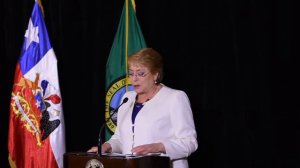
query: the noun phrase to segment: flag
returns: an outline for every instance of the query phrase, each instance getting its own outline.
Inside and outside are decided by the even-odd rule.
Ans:
[[[147,47],[135,13],[135,4],[134,0],[125,0],[124,5],[119,24],[118,29],[113,42],[107,62],[106,67],[106,81],[105,85],[106,89],[105,108],[105,118],[108,119],[111,114],[110,112],[117,107],[120,103],[122,97],[126,91],[133,89],[128,81],[127,76],[127,57],[132,53],[142,48]],[[111,116],[111,119],[107,121],[106,139],[109,139],[111,135],[115,130],[116,126],[116,116]]]
[[[20,57],[17,63],[15,72],[14,83],[12,91],[10,106],[9,129],[8,141],[9,163],[12,168],[63,168],[63,155],[65,152],[65,132],[62,106],[62,102],[59,85],[57,66],[57,60],[49,39],[41,8],[39,4],[35,2],[33,9],[25,35]]]

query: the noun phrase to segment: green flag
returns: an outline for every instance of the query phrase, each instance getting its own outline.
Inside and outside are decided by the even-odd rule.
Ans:
[[[125,0],[125,1],[118,28],[108,59],[106,66],[106,81],[105,85],[106,89],[105,110],[105,119],[112,118],[107,121],[106,139],[109,139],[112,133],[115,131],[117,118],[116,119],[116,114],[110,117],[111,111],[117,107],[120,103],[121,99],[125,92],[133,89],[128,81],[127,76],[127,57],[132,53],[142,48],[147,47],[135,13],[135,4],[134,0]]]

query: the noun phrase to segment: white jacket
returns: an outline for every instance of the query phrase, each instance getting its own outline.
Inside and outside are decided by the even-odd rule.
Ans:
[[[126,92],[123,98],[128,97],[128,102],[124,104],[119,108],[117,122],[117,127],[114,134],[108,142],[112,147],[112,152],[127,154],[130,154],[132,147],[152,143],[162,143],[164,146],[166,151],[166,155],[170,157],[173,164],[173,168],[188,168],[187,157],[197,149],[198,145],[193,116],[189,100],[185,92],[180,90],[176,90],[163,85],[159,92],[151,99],[143,104],[144,106],[138,113],[135,120],[134,131],[134,138],[133,140],[132,123],[131,117],[137,93],[133,91]]]

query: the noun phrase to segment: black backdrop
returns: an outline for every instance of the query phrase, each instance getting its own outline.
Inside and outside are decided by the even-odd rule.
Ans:
[[[148,46],[156,49],[163,55],[165,62],[165,79],[163,83],[169,86],[186,91],[190,98],[198,135],[199,149],[189,157],[190,167],[214,168],[291,167],[299,167],[299,98],[296,93],[296,81],[291,80],[299,78],[295,56],[299,56],[299,40],[296,13],[296,4],[289,1],[276,2],[278,1],[232,0],[205,0],[192,2],[175,0],[136,0],[137,8],[137,16]],[[49,36],[58,60],[59,77],[62,95],[66,127],[66,139],[67,151],[85,151],[96,144],[100,127],[104,119],[104,96],[105,65],[117,27],[124,0],[89,0],[85,1],[75,0],[44,0],[45,20],[47,25]],[[23,38],[33,6],[34,0],[2,0],[0,10],[1,27],[0,38],[1,42],[0,49],[0,112],[1,118],[0,135],[1,143],[0,163],[1,167],[8,167],[7,150],[7,134],[10,97],[15,67],[23,42]]]

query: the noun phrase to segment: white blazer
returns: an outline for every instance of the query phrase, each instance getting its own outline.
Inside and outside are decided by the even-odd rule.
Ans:
[[[164,146],[166,151],[166,155],[169,156],[173,164],[173,168],[188,168],[188,164],[187,157],[198,148],[197,136],[194,123],[192,111],[188,97],[184,91],[172,89],[164,85],[155,96],[144,104],[143,108],[138,113],[135,120],[134,131],[133,135],[132,126],[133,126],[131,118],[134,105],[137,93],[133,91],[126,92],[122,98],[128,97],[128,102],[124,104],[119,108],[117,122],[117,127],[113,136],[107,142],[111,144],[112,148],[112,152],[127,154],[130,154],[133,147],[145,144],[156,143],[162,143]]]

